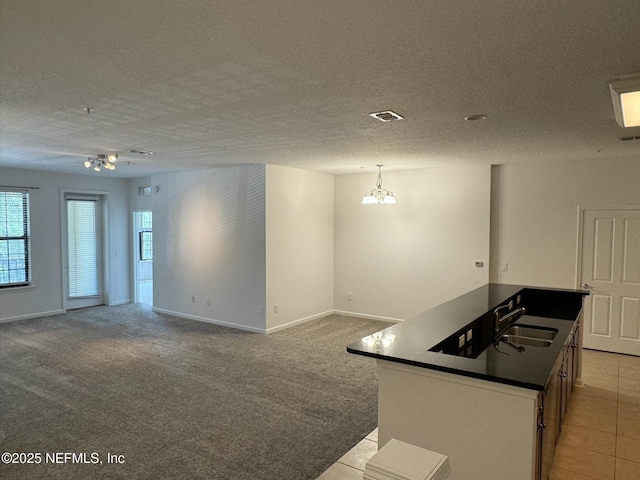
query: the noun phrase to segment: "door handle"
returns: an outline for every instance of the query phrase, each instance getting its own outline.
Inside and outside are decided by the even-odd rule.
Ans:
[[[594,288],[594,287],[585,283],[583,283],[582,286],[583,289],[585,289],[589,290]]]

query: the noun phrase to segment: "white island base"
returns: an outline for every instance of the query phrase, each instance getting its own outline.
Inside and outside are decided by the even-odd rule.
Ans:
[[[379,447],[383,446],[393,438],[411,444],[448,455],[451,469],[450,480],[531,480],[536,478],[537,450],[538,402],[540,392],[498,383],[377,359],[379,388]],[[549,470],[551,465],[543,465],[543,470]]]

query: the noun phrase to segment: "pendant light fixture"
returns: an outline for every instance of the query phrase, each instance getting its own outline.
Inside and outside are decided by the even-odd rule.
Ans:
[[[392,192],[382,187],[381,167],[384,165],[377,165],[379,171],[377,181],[375,187],[371,190],[365,193],[365,195],[362,200],[361,204],[398,204]]]

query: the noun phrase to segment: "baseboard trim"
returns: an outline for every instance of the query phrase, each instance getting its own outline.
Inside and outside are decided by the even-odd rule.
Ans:
[[[61,310],[56,310],[32,314],[22,315],[14,317],[9,317],[2,319],[0,319],[0,323],[6,323],[14,321],[43,317],[51,316],[52,315],[56,315],[64,313],[64,310],[60,309]]]
[[[334,310],[333,313],[339,315],[362,318],[373,320],[377,320],[389,323],[396,323],[403,322],[404,319],[395,318],[372,315],[363,313],[344,311],[338,310]]]
[[[321,318],[325,317],[334,313],[333,309],[328,311],[323,312],[292,321],[284,324],[269,328],[267,328],[266,333],[269,334],[295,326],[304,323]]]
[[[229,322],[187,314],[155,307],[151,309],[155,312],[192,320],[214,324],[226,327],[233,328],[256,333],[267,334],[271,334],[301,324],[333,314],[381,321],[389,323],[397,323],[405,320],[393,318],[353,312],[334,310],[330,310],[291,321],[284,324],[265,329]]]
[[[126,299],[124,300],[120,300],[112,302],[109,303],[109,306],[114,306],[127,304],[132,303],[131,299]]]
[[[222,326],[251,332],[264,334],[266,333],[266,329],[244,325],[208,318],[167,310],[155,307],[151,308],[154,312],[166,314],[178,317],[202,322],[214,324]]]

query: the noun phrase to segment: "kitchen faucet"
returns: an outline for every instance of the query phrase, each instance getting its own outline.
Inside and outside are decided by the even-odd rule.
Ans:
[[[510,304],[504,305],[497,307],[494,311],[494,321],[495,333],[499,333],[502,329],[502,324],[517,315],[525,313],[526,311],[525,307],[521,307],[514,310],[502,316],[500,315],[500,311],[506,308],[511,308],[511,301]]]

